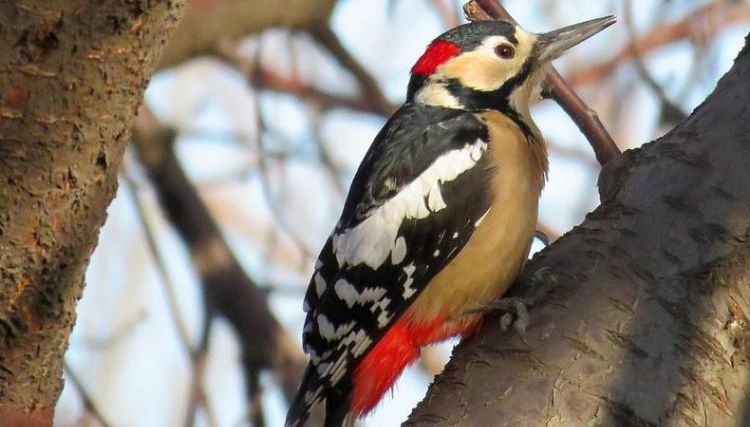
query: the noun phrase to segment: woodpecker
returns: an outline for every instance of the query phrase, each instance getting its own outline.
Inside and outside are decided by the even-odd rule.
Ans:
[[[357,170],[339,220],[319,256],[303,303],[306,316],[302,342],[310,361],[286,421],[286,427],[302,427],[314,405],[325,403],[326,427],[347,425],[370,412],[408,366],[418,358],[421,347],[453,337],[469,337],[481,322],[482,314],[471,309],[500,297],[513,282],[527,259],[537,220],[538,200],[547,175],[548,162],[544,139],[529,113],[529,100],[544,74],[545,65],[572,47],[615,22],[612,16],[591,20],[543,34],[530,33],[508,21],[481,21],[458,26],[437,37],[413,66],[404,105],[390,118],[376,137]]]

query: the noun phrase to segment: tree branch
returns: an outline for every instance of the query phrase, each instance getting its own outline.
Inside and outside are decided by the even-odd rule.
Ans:
[[[63,355],[76,318],[75,309],[84,287],[84,276],[110,202],[116,193],[118,171],[129,134],[129,126],[163,47],[182,14],[183,1],[129,3],[106,0],[94,3],[80,0],[56,1],[29,0],[0,3],[0,188],[0,368],[0,419],[5,426],[46,426],[52,423],[53,411],[62,389]]]
[[[543,84],[548,90],[550,97],[555,100],[572,119],[587,139],[594,150],[596,158],[602,166],[620,155],[620,151],[615,143],[600,121],[596,112],[587,106],[582,100],[563,79],[554,67],[550,64]],[[477,20],[502,19],[516,22],[513,18],[497,0],[472,0],[465,4],[464,9],[468,19]]]
[[[89,393],[76,373],[66,361],[64,364],[64,371],[67,377],[77,390],[83,404],[84,409],[95,418],[102,427],[110,427],[113,425],[107,421]]]
[[[145,109],[138,117],[133,140],[136,151],[156,190],[161,205],[190,249],[194,265],[200,278],[206,300],[213,311],[227,319],[237,333],[242,350],[247,385],[252,384],[252,372],[264,369],[271,369],[282,387],[287,398],[292,398],[296,392],[297,384],[305,367],[305,360],[298,348],[290,344],[292,340],[276,320],[267,305],[265,293],[246,275],[224,240],[219,228],[212,218],[182,169],[173,150],[174,132],[164,127]]]
[[[458,346],[447,369],[433,384],[425,400],[414,410],[406,426],[486,425],[583,425],[692,426],[696,425],[737,426],[750,424],[750,406],[746,397],[750,384],[750,195],[747,161],[750,156],[750,34],[735,64],[701,106],[663,138],[623,155],[608,168],[609,173],[600,179],[601,205],[580,225],[533,258],[509,294],[529,303],[531,322],[523,336],[499,329],[497,316],[488,317],[478,334]]]
[[[350,72],[358,82],[368,102],[377,107],[379,111],[387,112],[386,116],[390,116],[395,110],[395,106],[389,102],[381,90],[377,81],[342,44],[338,37],[331,29],[329,25],[318,25],[310,28],[308,31],[323,47],[327,49],[340,64],[344,68]]]
[[[215,416],[208,404],[203,380],[212,320],[212,314],[207,302],[204,297],[203,306],[204,314],[202,332],[197,346],[192,344],[186,323],[180,311],[176,293],[176,287],[168,272],[165,261],[158,246],[153,229],[146,216],[146,211],[138,191],[138,186],[129,175],[126,168],[125,173],[120,176],[130,191],[146,238],[147,244],[156,265],[167,300],[169,312],[177,332],[178,338],[191,363],[191,384],[184,426],[193,427],[198,408],[203,407],[206,414],[206,424],[210,427],[216,427]]]
[[[750,21],[750,5],[743,1],[716,1],[709,2],[705,5],[692,11],[683,18],[671,24],[660,25],[627,46],[610,60],[594,66],[588,66],[584,69],[571,71],[568,80],[572,86],[581,86],[596,83],[606,76],[610,76],[616,67],[632,60],[635,53],[645,56],[655,50],[680,40],[693,38],[697,27],[701,29],[702,37],[705,38],[714,35],[724,28],[738,23]],[[696,23],[704,23],[701,27]]]

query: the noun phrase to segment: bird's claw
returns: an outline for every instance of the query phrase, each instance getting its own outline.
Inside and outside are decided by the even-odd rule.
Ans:
[[[525,335],[526,329],[529,323],[529,316],[528,311],[524,302],[521,298],[509,297],[489,301],[467,311],[467,313],[490,313],[499,311],[503,313],[500,318],[501,329],[506,330],[512,325],[521,336]]]

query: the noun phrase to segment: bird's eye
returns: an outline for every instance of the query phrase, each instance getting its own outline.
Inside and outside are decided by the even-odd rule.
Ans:
[[[505,44],[499,44],[495,49],[495,53],[500,57],[504,59],[510,59],[514,57],[515,52],[513,47],[509,45]]]

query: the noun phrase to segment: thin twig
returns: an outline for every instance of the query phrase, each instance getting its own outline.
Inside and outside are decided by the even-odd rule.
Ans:
[[[258,166],[262,193],[267,204],[274,216],[280,229],[293,241],[306,259],[312,259],[314,256],[312,251],[303,240],[287,222],[283,209],[279,206],[271,187],[269,176],[267,149],[265,142],[265,137],[268,131],[259,97],[257,93],[251,98],[254,105],[256,124],[256,145],[258,156]],[[259,41],[258,48],[256,54],[256,64],[260,64],[260,58],[261,46]]]
[[[194,425],[197,410],[202,407],[205,413],[207,426],[217,426],[216,417],[207,401],[207,395],[203,386],[203,375],[207,353],[212,316],[204,298],[204,320],[199,343],[193,348],[186,323],[180,311],[176,295],[176,285],[172,280],[166,267],[166,261],[162,255],[155,238],[155,231],[147,218],[144,204],[138,192],[138,185],[125,168],[125,172],[121,175],[122,181],[131,193],[142,228],[150,251],[160,275],[162,286],[166,295],[170,314],[178,334],[179,340],[188,356],[191,363],[191,390],[184,425],[190,427]]]
[[[292,95],[297,98],[315,103],[323,109],[342,108],[368,113],[387,116],[397,107],[389,104],[386,108],[360,96],[349,96],[336,94],[326,91],[292,76],[290,77],[271,69],[259,65],[256,67],[254,61],[240,56],[231,51],[216,49],[209,53],[215,58],[238,70],[251,82],[254,88]]]
[[[332,157],[324,141],[322,133],[320,112],[315,110],[310,113],[311,130],[320,161],[327,172],[338,196],[345,196],[346,188],[341,180],[342,172],[341,168],[336,163],[336,162]]]
[[[660,25],[638,39],[634,44],[638,52],[642,55],[677,41],[693,37],[697,22],[706,23],[703,29],[704,37],[714,34],[730,25],[750,21],[750,5],[744,1],[713,1],[692,11],[681,19],[670,24]],[[634,50],[629,44],[610,60],[578,71],[572,71],[569,75],[568,82],[574,86],[578,86],[596,83],[606,76],[610,76],[616,67],[633,59]]]
[[[328,50],[344,69],[348,70],[356,79],[366,98],[381,111],[388,111],[388,115],[394,112],[395,108],[387,99],[383,93],[377,81],[369,72],[344,46],[338,37],[327,24],[312,27],[308,31],[313,38],[322,46]]]
[[[452,1],[440,0],[430,0],[433,9],[437,12],[446,28],[452,28],[459,25],[460,21],[460,14],[455,6]]]
[[[592,146],[597,160],[602,165],[619,156],[620,151],[600,121],[596,112],[587,106],[583,101],[562,78],[553,66],[549,64],[543,85],[549,94],[573,120]],[[515,22],[512,17],[502,5],[496,0],[472,0],[464,5],[464,10],[468,19],[475,20],[503,19]]]
[[[266,424],[265,419],[265,414],[263,402],[263,391],[260,379],[260,371],[256,369],[252,373],[250,377],[252,382],[249,386],[253,394],[249,409],[248,418],[254,427],[265,427]]]
[[[244,371],[248,376],[253,369],[271,369],[284,391],[284,395],[291,400],[296,393],[297,384],[305,368],[306,362],[296,341],[291,338],[275,318],[267,304],[266,295],[244,271],[225,240],[219,227],[182,168],[174,149],[177,133],[159,122],[155,116],[143,109],[136,117],[133,135],[133,146],[155,189],[160,205],[191,252],[193,263],[208,302],[216,314],[226,318],[237,334],[241,346]],[[246,384],[250,384],[250,379],[246,377]],[[248,395],[248,404],[253,396]]]
[[[632,17],[632,10],[633,4],[631,0],[626,0],[624,7],[623,20],[631,41],[629,45],[633,54],[633,61],[639,76],[643,82],[647,85],[660,101],[661,105],[661,116],[671,122],[676,123],[687,117],[687,113],[680,107],[673,102],[667,95],[664,89],[656,80],[652,75],[646,66],[644,59],[638,47],[636,30]]]
[[[72,368],[67,361],[64,361],[64,371],[70,381],[76,388],[86,411],[90,414],[104,427],[111,427],[111,425],[102,414],[97,405],[91,396],[87,391],[79,377]]]
[[[185,351],[189,356],[192,352],[192,347],[187,325],[181,314],[176,294],[176,285],[172,280],[166,267],[166,261],[158,247],[155,236],[155,232],[145,213],[146,209],[142,200],[139,194],[138,185],[130,175],[127,165],[121,175],[121,181],[131,194],[138,218],[145,236],[147,245],[152,256],[161,280],[160,281],[166,297],[170,315],[175,326],[179,340]]]
[[[114,330],[105,336],[85,336],[82,338],[83,344],[88,350],[101,350],[109,348],[126,338],[133,333],[137,326],[143,323],[146,319],[148,315],[145,310],[139,310],[133,318],[127,320],[123,323],[114,327]]]

